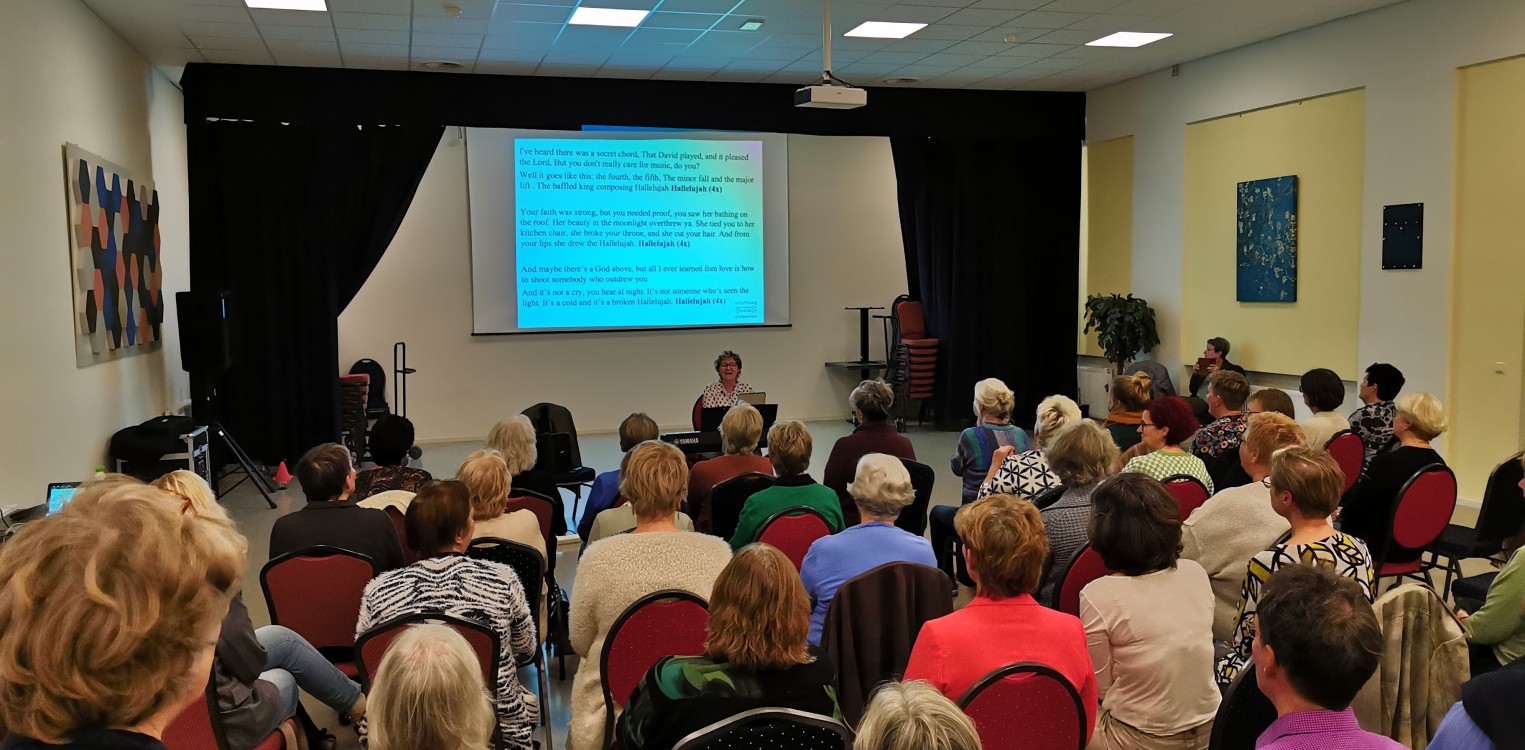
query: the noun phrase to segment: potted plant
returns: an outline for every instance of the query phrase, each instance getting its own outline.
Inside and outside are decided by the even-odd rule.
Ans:
[[[1085,303],[1085,325],[1082,333],[1097,331],[1098,342],[1105,352],[1106,359],[1113,364],[1113,374],[1120,374],[1125,366],[1141,351],[1148,351],[1161,342],[1157,333],[1154,312],[1146,300],[1129,295],[1089,295]]]

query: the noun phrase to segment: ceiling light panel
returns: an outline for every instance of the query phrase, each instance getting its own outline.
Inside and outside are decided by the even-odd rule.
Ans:
[[[254,9],[267,9],[313,11],[328,11],[326,0],[243,0],[248,7]]]
[[[926,23],[881,22],[877,21],[866,21],[843,35],[847,37],[881,38],[890,39],[901,39],[926,27]]]
[[[1137,48],[1169,37],[1173,35],[1168,33],[1118,32],[1087,43],[1086,46],[1101,47],[1122,47]]]
[[[645,10],[613,9],[582,6],[575,9],[568,23],[575,25],[604,26],[637,28],[651,11]]]

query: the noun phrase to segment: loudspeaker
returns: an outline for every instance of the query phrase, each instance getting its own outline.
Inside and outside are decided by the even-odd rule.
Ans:
[[[182,369],[189,373],[208,372],[223,372],[231,369],[233,362],[228,326],[230,308],[227,294],[223,292],[207,293],[189,291],[175,293],[179,328]]]

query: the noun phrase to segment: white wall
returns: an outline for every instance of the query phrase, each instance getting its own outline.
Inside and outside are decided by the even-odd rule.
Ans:
[[[408,380],[408,412],[422,441],[483,437],[494,422],[541,400],[572,407],[580,432],[612,430],[632,411],[646,411],[661,425],[686,428],[694,398],[715,375],[711,362],[722,349],[734,349],[745,359],[742,380],[767,393],[785,418],[817,419],[847,416],[846,395],[857,380],[857,372],[827,371],[823,362],[858,358],[858,314],[841,309],[853,305],[886,305],[907,289],[893,166],[888,139],[789,136],[791,328],[471,337],[470,248],[464,149],[457,128],[446,133],[395,240],[368,281],[340,319],[340,368],[366,356],[378,360],[388,372],[391,399],[392,342],[407,341],[410,365],[420,371]],[[882,356],[882,335],[877,325],[872,330],[874,357]]]
[[[1412,0],[1183,65],[1179,79],[1164,71],[1088,93],[1088,140],[1094,142],[1134,135],[1133,292],[1150,300],[1158,313],[1163,345],[1156,357],[1174,366],[1195,356],[1202,342],[1179,342],[1182,265],[1185,130],[1188,123],[1355,88],[1365,88],[1366,117],[1360,278],[1351,282],[1350,294],[1360,294],[1359,367],[1378,361],[1395,362],[1409,379],[1405,389],[1445,394],[1448,363],[1457,67],[1525,53],[1525,3],[1518,0]],[[1425,203],[1424,269],[1416,271],[1384,271],[1380,269],[1382,205],[1414,202]]]
[[[115,430],[162,413],[189,396],[186,376],[179,370],[172,293],[188,286],[185,138],[180,92],[77,0],[6,0],[0,3],[0,202],[0,370],[0,507],[37,505],[48,481],[84,479],[105,460],[106,442]],[[163,207],[161,227],[164,292],[169,299],[164,345],[158,351],[76,369],[70,270],[70,217],[65,198],[63,144],[68,141],[155,180]]]

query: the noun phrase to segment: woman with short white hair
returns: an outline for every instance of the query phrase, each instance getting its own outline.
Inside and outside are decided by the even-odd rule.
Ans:
[[[552,535],[560,536],[568,534],[563,501],[554,477],[548,472],[535,468],[538,460],[537,435],[533,424],[527,415],[519,414],[497,423],[490,432],[487,440],[488,448],[498,451],[502,456],[509,470],[512,487],[516,490],[528,490],[549,499],[553,505],[552,526]]]
[[[854,500],[862,522],[833,535],[821,538],[812,544],[801,566],[801,578],[815,605],[811,616],[809,644],[819,646],[827,611],[838,588],[852,578],[880,565],[893,562],[910,562],[930,566],[936,563],[930,545],[925,539],[894,526],[899,513],[915,499],[909,475],[900,458],[872,452],[858,461],[854,482],[848,485],[848,492]]]
[[[448,626],[427,624],[409,627],[388,647],[375,676],[370,705],[368,743],[371,750],[487,750],[494,724],[494,710],[489,700],[478,659],[465,638]]]

